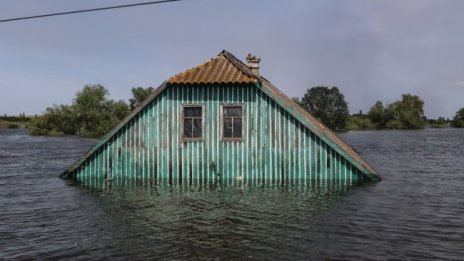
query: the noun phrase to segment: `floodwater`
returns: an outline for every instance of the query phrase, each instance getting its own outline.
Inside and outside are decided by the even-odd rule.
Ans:
[[[32,137],[23,130],[0,129],[0,259],[79,260],[109,259],[113,260],[140,259],[197,259],[208,258],[231,259],[329,259],[463,260],[464,253],[464,129],[429,129],[417,131],[390,131],[350,132],[341,134],[383,177],[382,182],[354,187],[347,187],[331,184],[322,184],[288,187],[265,187],[213,184],[199,188],[171,187],[164,185],[129,183],[125,185],[103,184],[92,188],[59,179],[58,175],[85,152],[94,142],[82,139],[66,137]]]

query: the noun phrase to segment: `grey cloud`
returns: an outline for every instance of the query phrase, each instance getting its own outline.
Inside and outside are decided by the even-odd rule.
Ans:
[[[292,1],[246,0],[229,1],[197,0],[149,7],[0,24],[0,80],[0,91],[8,90],[8,98],[0,97],[0,113],[18,113],[24,111],[25,103],[30,107],[28,113],[38,113],[54,102],[66,102],[86,83],[102,83],[108,87],[114,99],[127,99],[133,86],[156,86],[169,77],[211,58],[223,49],[227,49],[242,59],[247,53],[252,52],[262,57],[261,72],[290,96],[301,96],[307,88],[317,85],[336,85],[343,91],[353,112],[366,111],[377,100],[392,102],[405,93],[419,94],[425,101],[427,117],[452,116],[464,103],[459,87],[464,75],[462,46],[464,46],[464,2],[451,0],[439,1],[361,1],[312,1],[296,0]],[[75,2],[51,0],[38,1],[3,2],[0,17],[9,17],[97,6],[94,1],[86,0]],[[48,91],[53,98],[33,99],[34,94]],[[98,6],[135,2],[121,1],[99,1]],[[24,97],[24,93],[9,86],[20,86],[32,97]]]

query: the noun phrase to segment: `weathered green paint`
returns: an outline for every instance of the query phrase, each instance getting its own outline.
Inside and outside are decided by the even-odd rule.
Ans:
[[[314,125],[314,122],[312,122],[307,118],[307,114],[298,112],[298,109],[302,110],[296,106],[292,106],[292,104],[296,105],[285,95],[281,93],[278,89],[268,82],[264,81],[262,82],[264,83],[258,82],[257,86],[267,95],[283,108],[292,116],[307,127],[319,138],[325,143],[324,146],[328,146],[334,149],[341,154],[341,156],[348,160],[351,163],[362,173],[368,176],[370,180],[374,180],[375,181],[380,180],[380,176],[375,173],[370,167],[364,164],[360,160],[355,158],[353,153],[349,153],[347,150],[342,148],[340,143],[331,138],[329,134],[332,133],[330,130],[325,131],[321,131],[321,129]]]
[[[86,182],[103,178],[119,181],[130,179],[150,180],[155,179],[161,182],[195,185],[212,182],[218,179],[233,183],[238,180],[251,184],[292,184],[304,181],[332,180],[341,184],[351,184],[372,179],[360,165],[328,138],[312,130],[309,123],[290,108],[284,107],[285,103],[274,93],[258,84],[244,84],[168,85],[164,84],[159,88],[150,101],[142,106],[130,120],[124,123],[113,131],[90,151],[92,156],[85,158],[79,163],[79,167],[72,171],[71,176]],[[195,104],[204,106],[203,141],[184,142],[181,139],[181,107],[187,104]],[[243,104],[243,142],[221,141],[222,106],[225,104]]]

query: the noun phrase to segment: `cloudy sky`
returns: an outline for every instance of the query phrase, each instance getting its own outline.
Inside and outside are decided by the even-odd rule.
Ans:
[[[214,57],[224,48],[243,60],[248,52],[261,56],[261,73],[290,97],[301,97],[308,88],[318,85],[338,86],[344,94],[352,112],[365,111],[377,100],[388,103],[398,100],[404,92],[419,95],[425,102],[425,114],[430,118],[441,116],[452,117],[459,108],[464,107],[464,0],[387,0],[383,1],[359,0],[186,0],[179,2],[13,22],[0,23],[0,114],[39,113],[52,104],[70,103],[74,95],[86,84],[103,84],[110,92],[110,98],[127,100],[130,96],[130,88],[137,86],[157,86],[169,77]],[[1,0],[0,5],[0,19],[140,2],[145,0],[79,0]]]

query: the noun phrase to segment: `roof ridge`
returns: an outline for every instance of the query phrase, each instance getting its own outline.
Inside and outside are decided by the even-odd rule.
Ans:
[[[218,56],[220,55],[224,55],[228,60],[234,64],[237,68],[238,69],[248,76],[256,79],[259,80],[259,76],[253,73],[249,67],[239,59],[236,57],[231,53],[224,49]]]

